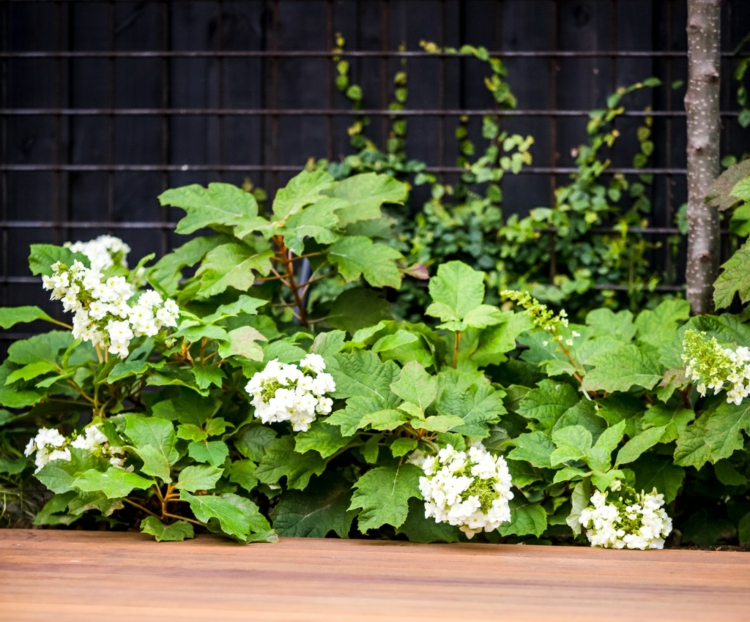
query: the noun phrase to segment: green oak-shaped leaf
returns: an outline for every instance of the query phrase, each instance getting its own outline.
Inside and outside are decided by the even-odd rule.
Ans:
[[[400,426],[409,421],[409,417],[403,411],[392,409],[380,410],[366,414],[359,422],[357,426],[358,429],[363,429],[369,426],[374,430],[385,430],[390,431]]]
[[[90,261],[83,253],[76,253],[65,247],[46,244],[33,244],[30,246],[29,267],[33,275],[44,275],[49,276],[53,274],[52,264],[59,261],[69,267],[77,260],[84,264],[86,267],[90,267]]]
[[[76,448],[70,448],[71,460],[55,460],[48,463],[34,476],[55,494],[61,494],[73,490],[73,483],[79,475],[92,469],[99,469],[104,470],[108,465],[107,461],[94,455],[88,451]]]
[[[179,292],[183,269],[197,264],[209,251],[223,243],[229,241],[228,237],[221,235],[215,235],[208,237],[199,237],[195,238],[161,258],[156,264],[147,271],[149,282],[172,298]]]
[[[660,442],[665,432],[665,427],[661,426],[656,426],[644,430],[632,438],[619,450],[616,461],[617,466],[630,463],[635,461],[646,451]]]
[[[37,306],[21,306],[19,307],[12,307],[0,308],[0,328],[8,329],[19,323],[29,323],[37,320],[54,321],[50,316]]]
[[[350,353],[338,353],[326,359],[327,370],[333,377],[336,384],[336,389],[332,396],[339,398],[347,398],[356,396],[373,397],[389,402],[391,394],[390,386],[397,378],[399,374],[399,367],[391,361],[383,363],[375,352],[358,350]]]
[[[361,329],[375,325],[382,320],[391,319],[392,315],[390,303],[384,299],[380,292],[368,288],[358,287],[343,291],[332,304],[327,319],[334,328],[348,331],[351,335]]]
[[[409,509],[407,519],[395,532],[406,535],[410,542],[428,543],[439,542],[443,542],[450,543],[459,541],[460,537],[460,532],[458,528],[449,524],[436,522],[434,518],[425,518],[424,504],[420,499],[413,498],[409,500]]]
[[[515,447],[508,455],[509,459],[521,461],[525,461],[536,467],[551,468],[551,455],[555,449],[555,447],[551,439],[543,433],[539,431],[535,432],[522,434],[514,440]]]
[[[215,248],[208,253],[195,275],[201,279],[201,286],[197,296],[203,299],[223,293],[227,288],[231,287],[239,291],[247,291],[253,286],[257,273],[265,277],[271,272],[271,259],[274,251],[266,250],[259,253],[245,244],[233,243],[227,243]]]
[[[538,384],[537,388],[530,390],[520,402],[517,410],[518,414],[527,419],[536,420],[529,424],[532,430],[538,429],[548,431],[552,429],[563,414],[579,402],[578,392],[570,384],[556,382],[546,378]]]
[[[214,466],[188,466],[180,472],[177,484],[176,483],[175,488],[192,492],[202,490],[206,491],[214,488],[216,483],[223,474],[223,470]]]
[[[258,480],[255,474],[257,466],[252,460],[234,460],[228,469],[229,481],[237,484],[249,492],[252,492],[258,484]]]
[[[663,372],[658,360],[658,355],[651,349],[640,348],[631,344],[627,344],[612,352],[603,352],[589,360],[590,364],[595,366],[593,370],[589,371],[584,378],[582,387],[584,391],[590,391],[603,390],[608,392],[619,391],[626,392],[634,385],[650,390],[663,378]]]
[[[104,472],[93,469],[85,471],[78,475],[72,483],[73,487],[86,492],[101,492],[109,499],[126,497],[134,489],[146,490],[151,487],[153,482],[134,473],[115,467],[111,467]]]
[[[164,475],[165,469],[167,473],[165,481],[169,481],[168,476],[169,467],[175,464],[180,456],[175,446],[176,438],[173,424],[169,421],[158,417],[146,417],[132,414],[124,415],[126,423],[125,433],[133,443],[137,452],[144,450],[148,456],[149,470],[153,469],[160,473],[160,477]],[[145,450],[148,446],[151,450]]]
[[[245,457],[256,462],[260,461],[268,448],[276,438],[276,432],[271,428],[256,422],[243,427],[234,437],[234,447]]]
[[[717,309],[722,309],[730,306],[736,293],[738,294],[742,303],[750,302],[750,274],[746,268],[750,263],[750,240],[742,245],[722,267],[722,271],[714,284],[714,303]]]
[[[349,509],[352,493],[350,484],[337,474],[325,474],[318,478],[304,491],[288,491],[283,494],[271,513],[273,525],[281,537],[325,537],[332,531],[342,538],[347,538],[356,511]]]
[[[217,322],[230,317],[234,317],[241,314],[255,315],[258,308],[268,303],[268,301],[256,298],[246,295],[242,295],[234,302],[221,305],[217,308],[215,312],[202,318],[201,321],[208,324]]]
[[[678,324],[688,319],[690,315],[690,303],[684,300],[670,299],[662,302],[653,310],[642,310],[636,318],[637,337],[639,341],[658,347],[669,343],[676,335]]]
[[[264,359],[264,355],[263,350],[258,341],[267,341],[266,337],[255,328],[248,326],[243,326],[228,332],[229,342],[219,344],[219,353],[223,358],[227,358],[231,356],[240,356],[250,360],[261,361]]]
[[[582,426],[577,425],[555,430],[552,434],[552,439],[556,447],[550,456],[550,461],[553,466],[567,462],[581,460],[587,455],[592,446],[593,439],[590,431]]]
[[[210,183],[207,188],[196,184],[168,190],[158,197],[161,205],[177,207],[184,210],[188,213],[177,225],[176,232],[180,234],[188,234],[202,228],[214,225],[235,226],[241,224],[243,220],[256,217],[258,212],[257,202],[252,194],[230,184],[222,183]]]
[[[398,380],[391,383],[390,387],[393,392],[404,400],[418,406],[423,413],[435,400],[437,396],[438,384],[437,378],[428,374],[422,365],[415,361],[406,364],[403,368]]]
[[[426,309],[426,314],[438,318],[444,322],[462,322],[468,314],[482,304],[485,292],[484,279],[484,274],[459,261],[452,261],[441,265],[438,269],[437,275],[429,280],[429,292],[434,302]]]
[[[163,524],[159,519],[154,516],[148,516],[140,522],[141,533],[153,535],[157,542],[168,541],[181,541],[194,538],[194,533],[193,526],[189,523],[185,521],[177,521],[169,525]]]
[[[540,537],[547,527],[547,513],[543,507],[539,504],[528,503],[525,499],[524,498],[511,500],[511,520],[500,525],[499,531],[502,536],[515,535],[519,536],[530,535]]]
[[[223,465],[229,453],[229,448],[224,441],[206,441],[192,442],[188,447],[188,454],[196,461],[202,463],[207,463],[215,467]]]
[[[636,334],[636,327],[633,322],[633,315],[630,311],[626,310],[615,313],[610,309],[604,308],[590,311],[586,317],[586,324],[593,329],[592,337],[601,337],[606,336],[615,338],[623,342],[630,342]]]
[[[355,490],[349,509],[362,509],[357,518],[359,530],[363,533],[386,524],[398,527],[405,523],[408,513],[408,502],[411,497],[421,498],[418,485],[419,478],[422,472],[417,466],[407,463],[399,466],[385,467],[379,467],[366,472],[354,485]]]
[[[312,475],[319,475],[325,470],[326,462],[317,452],[309,451],[304,454],[297,453],[294,448],[295,440],[293,436],[284,436],[273,441],[267,448],[256,471],[256,476],[263,484],[277,484],[282,477],[287,477],[287,487],[291,489],[304,490],[307,486]]]
[[[220,496],[205,495],[195,496],[183,489],[180,494],[180,499],[188,502],[197,520],[206,523],[215,518],[219,523],[222,532],[241,541],[247,541],[250,530],[247,520],[242,510],[235,504]]]
[[[400,252],[385,244],[375,243],[369,238],[362,236],[347,236],[339,240],[328,248],[328,258],[330,262],[338,267],[339,272],[348,283],[362,276],[372,287],[391,287],[398,290],[401,286],[402,274],[397,265],[397,261],[404,258]]]
[[[320,333],[316,336],[311,347],[311,352],[324,356],[332,356],[342,350],[346,339],[346,333],[342,330],[334,330],[328,332]]]
[[[285,225],[281,232],[287,246],[290,250],[299,255],[303,253],[305,238],[311,238],[323,245],[332,244],[340,238],[340,234],[337,232],[339,220],[335,210],[347,204],[343,201],[329,198],[320,200],[287,218]]]
[[[70,331],[51,331],[12,343],[8,349],[8,360],[19,365],[26,365],[45,361],[54,366],[60,366],[62,362],[60,352],[67,349],[73,344],[74,339]]]
[[[406,201],[408,194],[408,185],[398,181],[392,177],[375,173],[365,173],[350,177],[338,183],[325,193],[342,200],[346,203],[337,212],[341,228],[356,222],[379,219],[382,215],[381,206],[385,203],[402,204]]]
[[[314,171],[304,171],[292,178],[286,186],[277,192],[273,205],[274,221],[282,221],[297,213],[306,206],[316,202],[324,197],[324,193],[335,184],[334,178],[322,169]]]
[[[685,477],[685,469],[676,465],[670,456],[662,456],[651,453],[643,455],[629,467],[634,471],[636,480],[636,489],[650,492],[655,488],[664,495],[666,503],[670,503],[676,498]]]
[[[337,427],[320,421],[315,421],[308,431],[297,433],[295,443],[295,451],[301,454],[304,454],[309,451],[317,451],[323,459],[331,456],[344,447],[352,440],[352,436],[343,436]]]

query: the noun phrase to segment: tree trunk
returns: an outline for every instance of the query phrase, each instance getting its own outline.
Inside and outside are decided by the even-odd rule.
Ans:
[[[719,77],[720,63],[720,22],[721,0],[688,0],[688,86],[685,102],[687,116],[688,226],[688,252],[686,278],[687,284],[687,298],[694,314],[710,313],[713,308],[712,299],[713,285],[718,273],[720,238],[719,216],[716,209],[707,205],[705,199],[711,185],[720,172],[720,136],[721,122],[719,105],[720,83]]]

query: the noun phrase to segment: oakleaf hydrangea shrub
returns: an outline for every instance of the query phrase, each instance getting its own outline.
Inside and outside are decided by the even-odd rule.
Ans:
[[[741,393],[744,348],[750,348],[750,331],[743,315],[690,316],[687,302],[673,298],[637,312],[594,309],[579,322],[523,293],[499,290],[483,272],[457,260],[431,268],[424,294],[430,298],[417,322],[395,317],[392,291],[425,273],[383,241],[384,205],[405,201],[406,187],[391,177],[370,172],[338,181],[323,171],[304,171],[279,191],[264,213],[251,193],[224,183],[168,190],[159,199],[186,212],[176,231],[193,237],[154,263],[148,256],[130,269],[123,265],[122,246],[107,241],[111,262],[94,264],[86,246],[33,245],[29,267],[75,317],[72,325],[34,306],[1,309],[0,327],[47,321],[56,329],[12,344],[0,369],[0,475],[12,505],[36,482],[46,490],[45,504],[36,510],[35,524],[140,530],[163,542],[215,531],[242,543],[274,540],[279,536],[392,538],[423,542],[540,542],[622,547],[746,545],[750,538],[747,400]]]

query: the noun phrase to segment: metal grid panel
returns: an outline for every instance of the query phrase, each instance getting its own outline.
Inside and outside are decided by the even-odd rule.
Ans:
[[[533,165],[505,183],[508,211],[522,212],[552,199],[553,189],[575,170],[567,150],[586,139],[581,130],[590,111],[617,87],[654,74],[668,84],[685,76],[685,0],[194,0],[7,0],[1,4],[2,48],[0,55],[0,240],[2,305],[46,302],[25,268],[26,247],[37,240],[58,243],[111,231],[126,238],[137,256],[171,248],[173,223],[167,209],[158,207],[155,196],[169,186],[220,179],[239,183],[245,176],[272,192],[311,157],[336,158],[348,152],[346,127],[354,114],[371,116],[376,140],[387,136],[391,79],[403,59],[410,64],[410,109],[398,113],[416,126],[416,144],[431,170],[449,179],[462,170],[450,165],[457,149],[452,134],[458,117],[498,114],[481,90],[481,69],[470,61],[415,50],[421,37],[448,45],[482,44],[507,63],[511,86],[519,95],[519,109],[500,113],[507,129],[541,136]],[[628,127],[648,114],[656,118],[657,154],[654,165],[641,170],[629,167],[627,145],[616,151],[610,173],[654,173],[652,229],[641,231],[656,239],[675,234],[674,211],[684,200],[684,112],[680,92],[667,87],[638,97],[619,123]],[[724,16],[723,97],[726,152],[750,150],[747,131],[740,131],[729,77],[737,58],[731,50],[750,28],[750,2],[727,1]],[[363,85],[369,109],[353,112],[335,91],[331,46],[336,31],[345,32],[348,49],[339,54],[351,61],[355,80]],[[403,40],[411,51],[396,51]],[[665,285],[667,291],[680,290],[681,285]]]

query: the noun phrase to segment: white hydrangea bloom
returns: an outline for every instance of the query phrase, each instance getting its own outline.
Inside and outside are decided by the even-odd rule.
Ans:
[[[71,460],[70,447],[86,450],[108,459],[111,465],[120,468],[124,468],[125,456],[122,448],[110,445],[107,438],[101,431],[97,425],[89,425],[83,432],[67,438],[54,428],[40,429],[35,437],[30,440],[24,452],[27,457],[35,453],[36,473],[48,463],[57,460]]]
[[[102,235],[91,241],[85,242],[66,243],[65,246],[74,252],[78,252],[83,254],[89,259],[92,269],[98,271],[104,271],[115,265],[127,267],[127,256],[130,251],[130,247],[120,239],[109,235]]]
[[[247,384],[246,390],[251,395],[256,417],[264,423],[290,421],[294,431],[307,431],[317,415],[330,415],[334,401],[326,395],[335,391],[336,386],[332,376],[325,372],[325,362],[321,356],[312,353],[301,361],[299,366],[281,363],[275,359],[269,362],[263,371],[255,374]]]
[[[632,488],[625,486],[618,480],[614,480],[606,492],[596,491],[591,498],[592,505],[582,511],[578,520],[585,530],[592,547],[623,549],[663,549],[666,538],[672,530],[672,521],[663,508],[665,498],[654,489],[653,492],[636,494]]]
[[[740,405],[744,398],[750,395],[750,348],[740,346],[735,349],[722,347],[714,337],[710,341],[704,337],[705,333],[699,333],[693,330],[687,330],[684,337],[682,359],[686,366],[686,377],[695,383],[699,393],[704,397],[709,389],[717,393],[723,389],[727,391],[727,402]]]
[[[114,276],[105,280],[100,270],[95,267],[92,259],[92,269],[77,261],[69,268],[57,261],[53,266],[53,276],[43,276],[43,288],[51,291],[52,300],[62,300],[64,309],[73,313],[73,335],[78,339],[90,342],[95,346],[104,348],[110,353],[124,358],[128,356],[131,340],[137,337],[154,336],[167,327],[176,327],[180,309],[173,300],[163,300],[161,295],[154,291],[145,291],[131,304],[136,295],[136,289],[123,276]],[[71,245],[71,249],[76,250],[76,245]]]
[[[420,451],[413,452],[409,461],[423,469],[425,476],[420,478],[419,487],[425,502],[425,518],[433,517],[437,522],[445,522],[458,527],[470,538],[482,530],[489,532],[496,530],[502,523],[511,520],[509,501],[513,498],[511,477],[504,458],[492,456],[480,443],[464,451],[457,451],[451,444],[440,450],[436,456],[426,456]]]

